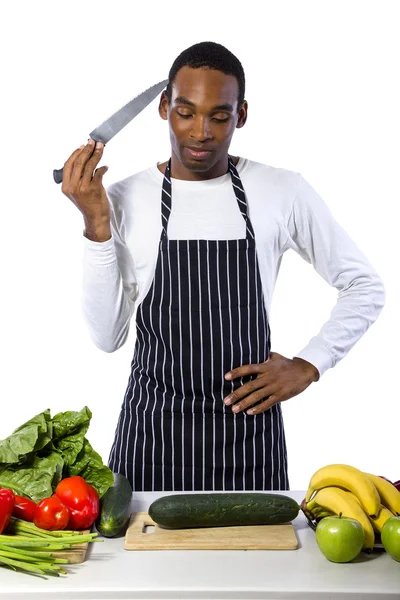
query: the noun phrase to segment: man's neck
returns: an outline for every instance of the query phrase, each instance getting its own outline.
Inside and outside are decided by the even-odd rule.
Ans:
[[[216,178],[225,174],[228,172],[228,166],[225,171],[219,174],[213,175],[210,177],[204,177],[202,173],[194,173],[194,175],[199,175],[199,177],[178,176],[182,174],[176,172],[176,168],[174,171],[174,156],[172,156],[171,161],[171,177],[175,179],[187,180],[194,181],[204,181]],[[161,163],[157,165],[158,168],[161,173],[164,174],[168,163],[168,162]],[[239,160],[239,157],[231,157],[234,164],[236,167]],[[191,172],[185,169],[185,171],[191,173]]]

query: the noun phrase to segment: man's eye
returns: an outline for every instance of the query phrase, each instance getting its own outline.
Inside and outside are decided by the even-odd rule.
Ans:
[[[213,117],[213,121],[217,122],[218,123],[224,123],[228,121],[229,119],[229,117],[220,118],[216,117]],[[177,113],[181,118],[188,119],[194,116],[193,115],[192,113],[188,114],[180,113],[178,110]]]

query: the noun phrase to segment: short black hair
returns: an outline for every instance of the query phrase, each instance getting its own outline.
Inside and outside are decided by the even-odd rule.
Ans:
[[[169,72],[169,82],[166,89],[168,101],[171,102],[172,94],[172,85],[178,72],[182,67],[187,66],[194,69],[205,67],[215,70],[218,70],[228,75],[233,75],[237,79],[239,87],[238,104],[239,107],[243,104],[245,96],[245,77],[244,70],[241,63],[235,55],[222,45],[217,43],[208,41],[193,45],[182,52],[175,60]]]

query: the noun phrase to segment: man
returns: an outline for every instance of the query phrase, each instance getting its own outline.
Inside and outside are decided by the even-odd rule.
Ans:
[[[136,341],[131,370],[108,465],[129,478],[135,490],[222,490],[289,489],[285,436],[280,403],[299,394],[341,360],[374,322],[384,305],[384,287],[369,262],[331,215],[323,201],[300,174],[228,155],[234,130],[245,126],[248,108],[245,98],[245,78],[241,62],[223,46],[208,42],[189,47],[173,62],[167,88],[160,98],[159,115],[170,124],[171,159],[113,184],[105,191],[101,180],[108,167],[96,168],[103,154],[103,144],[78,148],[64,164],[63,191],[83,213],[85,228],[83,311],[94,343],[106,352],[113,352],[126,342],[132,315],[136,309]],[[271,351],[269,309],[282,255],[288,248],[297,251],[340,294],[329,319],[316,336],[292,360]]]

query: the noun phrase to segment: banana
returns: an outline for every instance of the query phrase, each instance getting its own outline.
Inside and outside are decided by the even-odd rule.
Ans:
[[[322,507],[316,507],[316,508],[312,513],[313,518],[317,519],[318,520],[323,518],[327,516],[331,516],[335,514],[331,511],[327,510]]]
[[[372,525],[376,532],[380,533],[386,520],[395,515],[387,508],[385,506],[381,505],[381,509],[378,517],[375,519],[370,518],[370,521]]]
[[[316,471],[312,477],[305,497],[306,503],[310,500],[314,492],[323,488],[332,486],[343,488],[353,493],[359,500],[367,515],[373,518],[379,515],[381,500],[377,490],[371,479],[358,469],[352,466],[344,464],[330,464]]]
[[[382,505],[391,511],[395,516],[400,515],[400,493],[395,486],[381,477],[367,473],[364,473],[372,482],[375,486],[380,496],[380,500]]]
[[[334,513],[325,509],[317,504],[313,498],[305,507],[304,505],[303,511],[309,519],[314,520],[318,520],[327,516],[332,516]]]
[[[332,512],[336,515],[355,519],[360,522],[364,530],[365,542],[364,540],[363,550],[372,551],[375,543],[375,535],[373,527],[368,516],[365,512],[357,499],[353,493],[338,487],[331,486],[322,488],[318,490],[314,497],[306,506],[307,510],[312,510],[317,505],[328,511]]]

